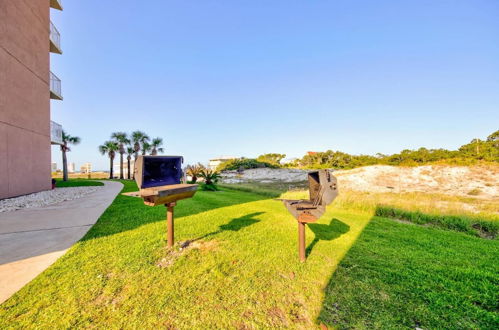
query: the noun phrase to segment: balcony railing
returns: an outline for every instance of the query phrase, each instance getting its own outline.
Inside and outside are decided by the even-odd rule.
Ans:
[[[62,54],[61,41],[60,33],[52,22],[50,22],[50,35],[49,39],[50,43],[50,52],[60,54]]]
[[[50,130],[51,144],[59,144],[59,145],[63,144],[62,133],[62,126],[59,124],[53,121],[50,121]]]
[[[52,99],[61,100],[63,99],[62,95],[61,86],[61,80],[55,75],[51,72],[50,73],[50,98]]]
[[[50,0],[50,7],[55,8],[53,9],[63,10],[62,4],[61,0]]]

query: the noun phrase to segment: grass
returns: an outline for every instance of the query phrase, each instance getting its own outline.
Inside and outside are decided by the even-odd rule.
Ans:
[[[429,225],[441,228],[463,232],[475,236],[490,238],[496,238],[499,232],[499,199],[486,199],[416,192],[406,193],[375,193],[351,191],[341,191],[339,196],[334,203],[336,208],[346,210],[364,212],[369,214],[407,221],[423,225]],[[225,184],[224,187],[250,192],[259,192],[269,197],[300,198],[307,198],[309,192],[302,190],[286,191],[285,183],[271,187],[267,184],[261,184],[256,183],[232,184]],[[299,183],[293,186],[299,187]]]
[[[235,190],[255,193],[266,196],[271,197],[277,197],[286,192],[291,191],[301,191],[308,188],[308,183],[304,181],[294,182],[265,182],[249,181],[249,182],[234,184],[219,184],[219,186]]]
[[[342,328],[415,328],[497,328],[499,256],[498,241],[478,238],[460,233],[413,225],[373,216],[373,211],[345,209],[348,204],[339,200],[317,223],[307,226],[307,263],[299,263],[297,256],[297,225],[279,201],[272,200],[267,190],[262,194],[224,188],[218,192],[199,191],[193,199],[181,201],[176,208],[175,234],[177,241],[194,240],[185,250],[166,250],[165,207],[147,207],[137,198],[119,195],[87,235],[54,264],[0,307],[0,328],[67,328],[71,327],[142,328],[162,327],[171,328],[315,328],[321,323]],[[126,191],[137,190],[134,182],[124,182]]]
[[[102,182],[89,180],[85,179],[69,179],[68,181],[64,181],[61,179],[56,179],[56,187],[59,188],[71,187],[90,186],[101,186],[105,185]]]
[[[70,179],[108,179],[109,177],[109,172],[91,172],[89,176],[89,174],[79,173],[68,173],[69,180]],[[63,175],[62,171],[60,172],[52,172],[52,177],[54,178],[58,178],[62,179]]]
[[[140,199],[119,195],[86,236],[53,265],[0,307],[0,328],[46,327],[131,327],[226,328],[313,327],[322,305],[323,291],[331,273],[369,220],[369,216],[329,211],[320,223],[325,228],[314,228],[325,233],[311,250],[307,264],[299,263],[297,253],[297,225],[281,203],[260,195],[224,189],[218,192],[199,191],[193,199],[181,201],[176,208],[175,234],[177,241],[197,239],[200,248],[192,248],[179,255],[177,248],[173,252],[166,249],[165,207],[146,207]],[[124,182],[126,191],[136,190],[134,182]],[[308,229],[308,244],[314,240],[314,233]]]
[[[499,221],[492,221],[480,218],[458,215],[449,215],[427,214],[417,211],[408,211],[387,206],[378,206],[375,212],[375,215],[399,220],[403,220],[422,225],[429,225],[441,228],[465,233],[470,235],[493,239],[495,239],[499,231]]]
[[[319,320],[341,328],[400,328],[449,329],[497,329],[499,325],[499,293],[498,289],[499,279],[499,251],[497,241],[486,240],[452,232],[406,224],[396,223],[391,220],[375,217],[365,229],[360,237],[339,266],[326,289],[326,296]]]

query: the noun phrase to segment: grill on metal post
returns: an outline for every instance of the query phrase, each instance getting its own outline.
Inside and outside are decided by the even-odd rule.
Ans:
[[[168,247],[174,246],[174,207],[179,200],[190,198],[194,195],[197,189],[197,184],[190,184],[182,183],[183,174],[182,169],[183,157],[179,156],[139,156],[135,164],[135,180],[140,190],[138,192],[124,193],[125,195],[143,198],[145,204],[149,206],[165,205],[167,209],[167,225],[168,233],[167,235]]]
[[[282,201],[288,210],[296,219],[298,223],[299,255],[301,261],[304,262],[306,260],[305,245],[305,224],[315,222],[324,214],[327,205],[331,204],[338,195],[337,180],[331,173],[329,170],[319,170],[308,173],[309,193],[309,200],[282,200]]]

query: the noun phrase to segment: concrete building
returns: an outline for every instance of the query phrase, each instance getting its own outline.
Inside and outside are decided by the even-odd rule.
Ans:
[[[62,100],[60,80],[50,70],[50,52],[61,54],[60,35],[50,20],[50,7],[62,10],[59,0],[0,0],[0,199],[51,189],[51,143],[60,143],[62,127],[50,121],[50,99]]]
[[[212,159],[209,160],[209,164],[208,167],[213,170],[217,170],[215,169],[222,163],[229,160],[237,159],[237,157],[229,156],[220,156],[220,157]]]
[[[118,155],[115,160],[113,166],[113,176],[117,178],[119,178],[120,174],[120,170],[119,155]],[[126,158],[126,154],[125,156],[123,170],[124,175],[124,179],[128,179],[128,164]],[[133,176],[134,168],[134,160],[132,159],[130,163],[130,178],[134,177]]]
[[[76,167],[74,162],[72,163],[68,163],[68,173],[74,173],[76,171]]]
[[[83,174],[90,174],[92,171],[92,164],[88,162],[86,163],[84,163],[80,168],[80,172]]]

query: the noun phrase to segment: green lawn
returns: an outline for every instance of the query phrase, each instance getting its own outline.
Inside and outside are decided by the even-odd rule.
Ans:
[[[268,195],[225,189],[219,192],[198,192],[193,199],[181,201],[176,208],[175,234],[177,241],[196,240],[183,251],[166,249],[165,207],[146,207],[140,199],[120,195],[85,237],[52,266],[0,307],[0,328],[19,328],[28,327],[51,328],[85,327],[138,328],[166,327],[177,328],[315,328],[320,322],[341,327],[415,327],[428,328],[457,327],[492,328],[497,320],[498,248],[496,240],[487,240],[449,231],[423,227],[375,217],[365,213],[330,208],[321,221],[307,228],[308,261],[300,264],[297,255],[297,225],[280,202],[272,200]],[[137,190],[134,182],[125,182],[125,191]],[[342,259],[338,272],[334,273]]]
[[[344,327],[351,326],[355,328],[413,328],[418,327],[426,329],[499,329],[499,247],[497,241],[471,237],[465,234],[424,227],[412,224],[397,223],[386,218],[374,217],[339,266],[328,285],[323,309],[319,318],[325,323]]]
[[[56,186],[57,188],[70,187],[91,186],[101,186],[105,185],[102,182],[85,179],[69,179],[68,181],[64,181],[61,179],[56,179]]]

